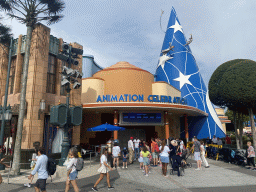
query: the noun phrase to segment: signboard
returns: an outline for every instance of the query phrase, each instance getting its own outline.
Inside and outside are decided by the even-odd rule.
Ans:
[[[124,125],[129,126],[129,125],[133,126],[152,125],[163,125],[163,114],[158,112],[143,112],[139,113],[125,112],[121,112],[119,116],[119,125]]]

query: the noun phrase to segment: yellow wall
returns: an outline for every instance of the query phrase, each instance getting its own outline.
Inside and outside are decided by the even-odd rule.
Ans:
[[[181,92],[169,84],[168,84],[164,82],[154,82],[156,83],[152,83],[152,95],[162,95],[174,97],[181,97]]]
[[[96,103],[97,96],[99,95],[103,95],[104,93],[104,80],[100,79],[86,78],[82,80],[82,89],[81,102],[84,103]]]

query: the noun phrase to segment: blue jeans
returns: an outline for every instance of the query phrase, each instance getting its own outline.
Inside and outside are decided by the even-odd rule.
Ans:
[[[139,148],[135,148],[135,159],[138,158],[139,158]]]

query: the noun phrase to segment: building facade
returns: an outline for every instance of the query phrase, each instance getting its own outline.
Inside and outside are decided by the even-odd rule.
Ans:
[[[50,125],[50,107],[62,103],[66,104],[66,94],[65,87],[60,86],[62,66],[67,65],[67,63],[58,59],[56,57],[60,50],[63,43],[62,38],[57,38],[49,34],[51,29],[41,24],[35,26],[32,37],[28,73],[26,96],[26,111],[23,126],[22,141],[21,150],[34,149],[33,143],[39,142],[41,146],[45,146],[48,153],[52,153],[54,140],[56,140],[56,136],[60,137],[62,129]],[[12,106],[13,117],[6,129],[5,134],[5,139],[10,138],[15,141],[18,117],[20,101],[22,71],[24,59],[26,35],[20,35],[19,38],[15,39],[13,45],[12,52],[11,69],[9,85],[8,104]],[[0,95],[2,99],[0,101],[3,104],[7,74],[8,55],[0,48],[0,70],[1,76]],[[70,95],[70,103],[76,105],[81,105],[81,89],[72,89]],[[71,144],[75,145],[80,143],[80,127],[78,126],[71,129],[70,136]],[[79,66],[72,66],[72,68],[81,70],[82,66],[82,58],[79,58]],[[77,43],[72,43],[72,46],[76,48],[82,49],[82,46]],[[45,103],[45,111],[40,110],[40,103]],[[12,141],[11,147],[13,150],[14,144]]]
[[[171,137],[180,138],[183,132],[184,138],[188,138],[188,122],[187,117],[208,116],[204,112],[194,107],[187,106],[185,98],[181,98],[181,92],[166,82],[154,82],[154,75],[147,71],[133,65],[127,62],[118,62],[118,63],[97,72],[91,77],[82,79],[82,91],[81,100],[84,109],[83,116],[83,122],[81,126],[81,145],[89,144],[96,145],[103,144],[112,136],[120,141],[120,146],[126,146],[128,141],[131,136],[150,141],[151,137],[159,137],[163,139]],[[88,132],[87,129],[93,127],[106,123],[117,125],[126,128],[126,130],[112,133],[107,131],[99,132]]]

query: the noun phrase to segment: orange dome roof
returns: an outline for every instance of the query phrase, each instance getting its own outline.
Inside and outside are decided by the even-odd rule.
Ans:
[[[136,65],[133,65],[128,62],[124,61],[119,61],[121,62],[118,62],[115,64],[111,66],[104,69],[102,70],[108,69],[106,70],[110,69],[113,69],[126,68],[140,69],[141,68],[134,66]]]

